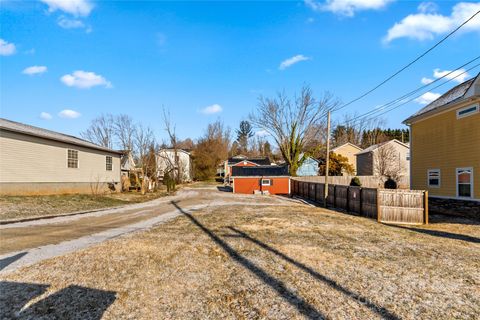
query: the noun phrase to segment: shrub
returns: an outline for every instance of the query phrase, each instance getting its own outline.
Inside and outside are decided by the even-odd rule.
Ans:
[[[350,186],[356,186],[360,187],[361,186],[361,182],[359,178],[358,177],[354,177],[351,179]]]
[[[385,181],[384,186],[384,188],[387,189],[397,189],[397,182],[390,177]]]

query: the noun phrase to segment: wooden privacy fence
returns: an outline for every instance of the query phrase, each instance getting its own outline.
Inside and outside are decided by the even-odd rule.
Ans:
[[[343,210],[366,217],[376,219],[380,222],[385,223],[414,224],[428,224],[428,192],[415,190],[397,190],[368,188],[340,185],[335,185],[329,184],[328,189],[327,206]],[[292,196],[297,196],[315,202],[324,204],[324,192],[325,184],[313,182],[295,180],[291,179],[291,190]]]

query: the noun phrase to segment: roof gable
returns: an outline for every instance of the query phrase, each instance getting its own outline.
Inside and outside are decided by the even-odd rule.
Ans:
[[[332,149],[332,152],[334,152],[338,150],[342,149],[346,147],[352,147],[360,151],[364,150],[360,147],[356,146],[356,145],[349,142],[348,142],[346,143],[345,143]]]

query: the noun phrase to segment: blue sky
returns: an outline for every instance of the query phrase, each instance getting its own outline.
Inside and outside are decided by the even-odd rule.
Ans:
[[[356,97],[372,87],[427,49],[480,8],[480,3],[447,1],[429,2],[382,0],[223,2],[197,2],[50,0],[25,2],[0,0],[0,89],[1,117],[75,135],[87,127],[91,119],[103,113],[125,113],[154,128],[159,140],[165,137],[162,127],[162,106],[168,108],[182,138],[200,136],[209,122],[220,119],[233,128],[253,110],[259,95],[271,96],[281,89],[292,94],[308,83],[317,95],[329,91],[344,102]],[[452,70],[480,54],[480,14],[455,35],[406,71],[375,92],[334,115],[339,120],[345,112],[361,114],[402,95],[441,75],[447,70]],[[401,121],[458,82],[452,82],[425,95],[421,101],[410,103],[384,116],[389,127],[402,127]],[[469,72],[470,77],[479,72],[478,68]],[[456,79],[469,79],[464,75]]]

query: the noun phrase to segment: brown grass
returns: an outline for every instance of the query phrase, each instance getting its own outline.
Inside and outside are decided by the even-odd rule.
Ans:
[[[163,319],[282,319],[305,318],[356,319],[386,318],[419,319],[476,319],[480,313],[480,226],[471,220],[438,221],[426,227],[403,228],[378,224],[372,220],[304,206],[266,207],[261,208],[232,206],[212,208],[185,215],[150,231],[115,240],[66,256],[48,260],[3,277],[6,297],[15,295],[15,299],[0,299],[0,308],[7,316],[27,303],[21,315],[27,318],[65,316],[81,310],[84,317]],[[25,287],[38,286],[37,296]]]
[[[154,193],[149,193],[142,195],[138,192],[115,193],[106,195],[74,194],[66,195],[50,195],[28,196],[0,196],[0,220],[6,220],[71,213],[73,212],[94,210],[99,209],[120,206],[132,203],[139,203],[155,199],[166,195],[165,191],[162,190]]]

